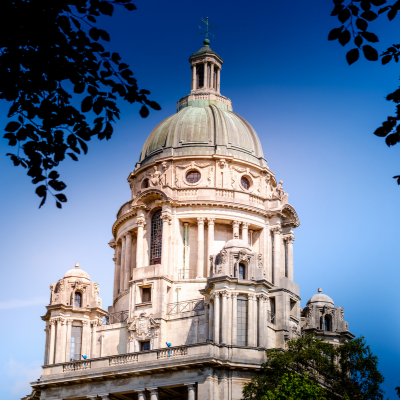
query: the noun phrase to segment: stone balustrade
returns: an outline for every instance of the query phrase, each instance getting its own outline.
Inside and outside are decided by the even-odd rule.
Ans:
[[[180,356],[184,356],[188,354],[187,347],[174,347],[176,348],[171,348],[160,350],[157,353],[157,359],[172,357]]]
[[[128,354],[124,355],[112,357],[109,358],[109,364],[110,366],[127,364],[131,363],[138,362],[138,354]]]
[[[92,368],[91,367],[91,361],[85,360],[87,361],[79,361],[67,363],[63,365],[63,372],[68,372],[84,370]]]

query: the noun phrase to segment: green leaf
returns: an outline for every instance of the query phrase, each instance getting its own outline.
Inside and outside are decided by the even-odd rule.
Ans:
[[[65,195],[63,194],[56,194],[55,197],[61,202],[67,202],[67,199]]]
[[[149,116],[149,111],[147,107],[144,105],[143,105],[140,110],[140,112],[139,112],[142,118],[147,118],[148,114]]]
[[[394,8],[392,8],[388,13],[388,19],[391,21],[396,17],[397,13],[398,10]]]
[[[353,64],[355,62],[359,59],[359,49],[357,48],[355,48],[351,50],[346,54],[346,59],[349,65]]]
[[[340,34],[339,39],[339,43],[343,46],[344,46],[350,41],[351,37],[351,35],[349,31],[347,30],[345,30]]]
[[[335,28],[331,30],[328,36],[328,40],[334,40],[338,39],[343,29],[343,26],[339,27],[341,28]]]
[[[351,15],[351,13],[349,9],[346,8],[339,12],[338,17],[339,21],[342,23],[346,22],[350,17]]]
[[[374,43],[378,42],[379,40],[377,36],[373,33],[369,32],[361,32],[360,34],[368,41]]]
[[[102,30],[98,30],[99,34],[102,40],[103,39],[105,41],[110,41],[110,37],[108,33],[106,31]]]
[[[382,65],[384,65],[388,63],[392,60],[392,55],[387,55],[383,57],[381,61],[382,61]]]
[[[364,31],[368,28],[368,24],[367,21],[361,18],[358,18],[356,21],[356,25],[358,28],[359,29]]]
[[[10,132],[15,132],[21,125],[20,123],[15,121],[12,121],[8,123],[5,129],[5,131]]]
[[[82,102],[81,107],[81,111],[84,112],[89,112],[91,110],[93,102],[93,100],[91,96],[87,96]]]
[[[364,45],[362,49],[363,49],[363,52],[366,59],[370,61],[374,61],[378,60],[378,53],[376,49],[369,45]]]
[[[360,17],[366,19],[367,21],[371,21],[375,20],[378,16],[376,13],[370,10],[368,11],[366,11],[361,14]]]

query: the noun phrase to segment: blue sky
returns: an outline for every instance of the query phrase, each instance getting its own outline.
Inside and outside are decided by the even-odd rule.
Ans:
[[[59,170],[67,186],[68,203],[59,211],[50,200],[43,209],[38,209],[39,200],[25,172],[14,167],[4,155],[9,151],[6,140],[0,140],[1,196],[0,201],[2,290],[0,294],[0,307],[3,323],[1,332],[0,397],[5,400],[14,399],[29,393],[28,381],[39,378],[44,351],[44,324],[41,320],[49,297],[49,284],[57,281],[77,262],[99,283],[104,306],[111,304],[113,271],[113,253],[107,244],[111,237],[111,227],[120,206],[129,199],[128,175],[134,168],[144,141],[156,124],[176,111],[176,102],[190,91],[189,56],[202,46],[201,38],[197,36],[201,17],[209,15],[211,23],[218,26],[216,38],[211,40],[211,46],[224,60],[221,76],[221,92],[232,100],[234,110],[250,122],[259,135],[269,166],[284,183],[284,187],[300,218],[294,246],[295,280],[300,286],[303,307],[319,286],[334,299],[335,305],[344,307],[346,319],[354,335],[364,335],[373,352],[379,357],[379,367],[385,378],[386,397],[396,398],[394,388],[400,382],[399,314],[398,310],[400,191],[392,176],[400,173],[399,145],[390,149],[371,133],[395,108],[383,98],[396,88],[399,79],[398,66],[394,64],[384,66],[363,60],[349,67],[345,59],[346,48],[326,40],[330,29],[338,25],[330,15],[331,2],[294,1],[272,2],[225,0],[204,5],[188,1],[160,2],[138,0],[138,10],[130,13],[117,12],[115,17],[101,20],[113,38],[109,49],[117,50],[131,66],[141,87],[151,90],[151,98],[161,103],[162,111],[153,111],[147,119],[140,119],[137,106],[121,104],[122,116],[110,141],[90,141],[89,153],[78,162],[68,161]],[[372,25],[381,40],[380,51],[391,44],[400,22],[395,20],[389,24],[377,22]],[[0,126],[6,126],[7,103],[0,103]]]

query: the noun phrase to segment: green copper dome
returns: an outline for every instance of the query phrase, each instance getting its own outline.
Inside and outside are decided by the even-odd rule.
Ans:
[[[231,111],[213,105],[202,107],[186,106],[177,113],[165,119],[151,132],[143,147],[139,162],[140,166],[161,158],[173,156],[203,155],[210,156],[215,154],[225,156],[230,156],[260,165],[264,167],[266,163],[258,136],[250,124],[239,115]]]

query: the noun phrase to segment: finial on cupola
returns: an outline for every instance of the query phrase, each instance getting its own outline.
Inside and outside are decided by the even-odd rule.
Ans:
[[[318,292],[321,293],[322,293],[322,288],[318,288]]]
[[[75,266],[75,268],[79,268],[79,263],[76,263]]]

